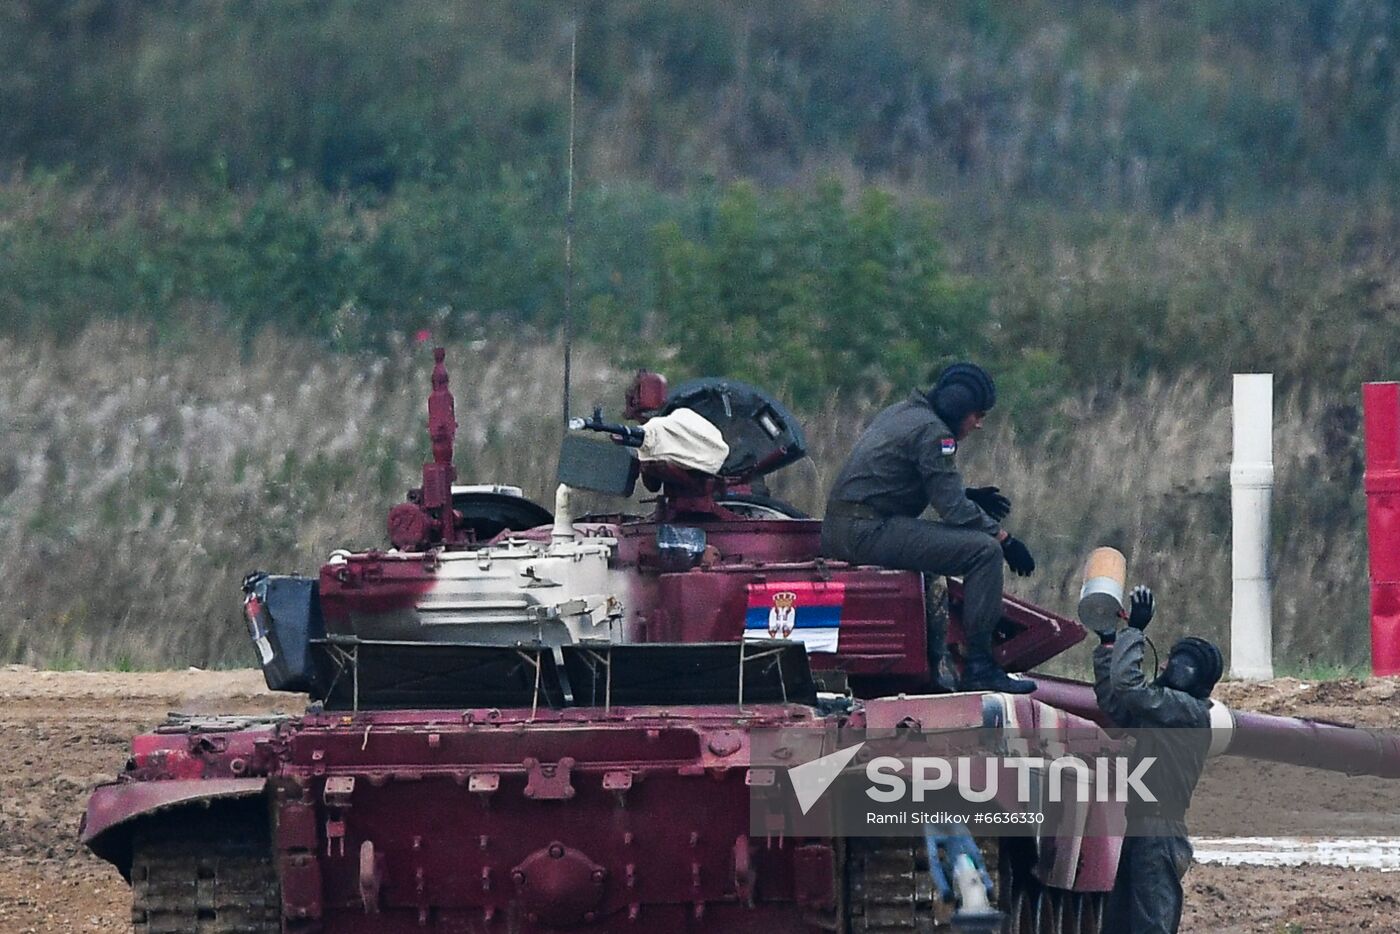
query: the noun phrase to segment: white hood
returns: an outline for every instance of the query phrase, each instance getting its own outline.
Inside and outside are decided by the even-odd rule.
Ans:
[[[710,474],[717,474],[729,455],[729,447],[718,427],[691,409],[681,408],[667,415],[652,418],[642,426],[645,436],[637,454],[642,461],[663,461]]]

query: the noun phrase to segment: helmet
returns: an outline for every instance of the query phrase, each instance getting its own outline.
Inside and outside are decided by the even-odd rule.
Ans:
[[[996,391],[994,382],[988,373],[978,365],[968,362],[961,362],[950,365],[941,372],[928,397],[935,411],[950,427],[955,429],[969,413],[985,412],[993,408],[996,402]]]
[[[1172,646],[1162,680],[1170,686],[1202,699],[1208,698],[1212,690],[1223,674],[1223,656],[1217,646],[1207,640],[1196,637],[1185,637]],[[1179,656],[1181,661],[1174,665],[1174,660]]]

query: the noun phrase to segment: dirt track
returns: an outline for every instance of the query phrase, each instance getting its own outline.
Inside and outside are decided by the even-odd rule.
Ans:
[[[168,711],[213,712],[297,711],[301,698],[267,693],[257,672],[57,673],[11,668],[0,671],[0,729],[10,761],[0,777],[0,933],[128,931],[129,892],[116,872],[83,852],[76,843],[77,824],[89,787],[115,774],[126,757],[130,735],[160,722]],[[1197,865],[1187,877],[1188,909],[1183,931],[1222,934],[1363,931],[1400,933],[1400,875],[1332,868],[1258,868]],[[1226,685],[1221,693],[1228,704],[1275,713],[1287,713],[1375,727],[1400,728],[1396,681],[1307,684],[1286,679],[1263,686]]]

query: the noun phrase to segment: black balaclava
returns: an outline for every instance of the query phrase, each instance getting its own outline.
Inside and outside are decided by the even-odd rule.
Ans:
[[[1157,679],[1158,683],[1182,691],[1200,699],[1208,698],[1213,688],[1223,674],[1223,657],[1219,649],[1209,641],[1195,637],[1185,637],[1172,647],[1165,670]]]
[[[995,384],[989,374],[976,364],[965,362],[950,365],[940,374],[936,383],[927,395],[930,403],[941,419],[955,432],[966,416],[974,412],[986,412],[994,407],[996,400]]]

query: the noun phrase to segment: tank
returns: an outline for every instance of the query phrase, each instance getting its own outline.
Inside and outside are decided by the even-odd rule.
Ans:
[[[979,837],[946,825],[916,837],[862,838],[787,834],[784,824],[754,826],[753,795],[781,779],[754,743],[764,731],[803,729],[823,738],[861,727],[958,735],[1031,726],[1112,740],[1100,730],[1087,686],[1061,681],[1034,695],[928,694],[927,614],[948,612],[951,654],[957,658],[961,588],[906,573],[819,557],[819,522],[768,496],[763,479],[807,455],[798,421],[768,393],[734,380],[700,379],[671,389],[658,374],[639,373],[626,394],[627,425],[579,418],[562,443],[559,488],[551,511],[508,487],[459,485],[451,456],[456,412],[442,349],[436,350],[427,412],[433,454],[420,483],[387,517],[388,548],[335,551],[315,576],[251,573],[244,581],[243,609],[252,645],[270,687],[308,695],[302,716],[177,718],[135,739],[125,771],[90,797],[81,840],[131,881],[135,932],[327,932],[752,931],[756,932],[1095,931],[1122,841],[1090,828],[1112,825],[1114,804],[1101,802],[1036,837]],[[1007,596],[994,652],[1008,670],[1027,671],[1085,638],[1080,623]],[[651,516],[573,515],[574,489],[627,493],[639,482],[656,495]],[[1280,755],[1296,721],[1230,718],[1250,752]],[[1400,755],[1350,734],[1345,738],[1374,772],[1393,767]]]

